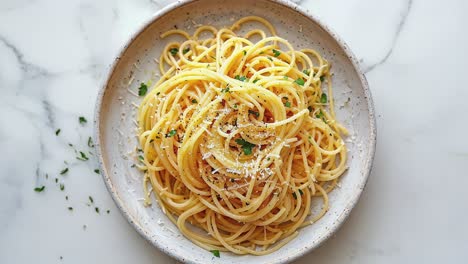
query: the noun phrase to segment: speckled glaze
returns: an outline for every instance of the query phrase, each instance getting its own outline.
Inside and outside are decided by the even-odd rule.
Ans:
[[[307,11],[290,2],[281,0],[261,0],[257,1],[243,0],[230,1],[216,0],[190,0],[177,2],[160,11],[135,34],[122,49],[109,71],[108,77],[99,93],[95,111],[95,130],[96,148],[103,177],[109,191],[122,213],[137,231],[160,250],[182,262],[203,264],[208,263],[287,263],[303,255],[317,247],[332,235],[341,225],[357,202],[369,176],[375,151],[376,135],[376,128],[373,103],[366,79],[359,68],[358,62],[348,47],[339,37]],[[174,27],[193,32],[196,24],[208,24],[218,27],[230,25],[234,20],[247,15],[257,15],[267,19],[278,29],[278,35],[289,40],[295,48],[311,47],[319,51],[332,65],[335,106],[338,119],[348,128],[351,133],[347,141],[349,152],[348,171],[342,176],[339,187],[330,194],[330,209],[324,217],[312,225],[301,229],[297,237],[279,250],[266,256],[239,256],[228,253],[221,253],[221,258],[216,258],[209,252],[200,248],[181,235],[176,226],[171,223],[154,200],[152,207],[144,207],[142,199],[142,173],[130,166],[137,162],[134,151],[137,146],[135,121],[136,115],[136,107],[142,98],[136,96],[128,91],[136,92],[140,82],[157,79],[157,66],[153,60],[158,57],[168,40],[161,40],[159,34]],[[320,206],[316,203],[312,210],[318,210]]]

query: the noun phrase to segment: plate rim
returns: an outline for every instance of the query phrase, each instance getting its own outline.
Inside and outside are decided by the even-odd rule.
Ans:
[[[293,254],[286,255],[270,263],[275,264],[288,263],[303,256],[317,248],[337,232],[349,216],[352,210],[356,205],[367,183],[372,170],[373,163],[375,155],[377,138],[377,128],[374,105],[372,95],[367,80],[358,60],[352,51],[343,39],[325,23],[307,9],[287,0],[263,0],[278,4],[298,12],[310,20],[317,25],[336,41],[338,45],[350,61],[358,76],[363,89],[369,113],[368,117],[369,127],[369,147],[364,160],[364,172],[358,185],[360,188],[354,192],[344,210],[331,225],[324,235],[315,240],[313,245],[309,247],[304,247]],[[144,238],[159,250],[171,257],[179,261],[196,264],[203,263],[193,259],[188,259],[164,247],[162,242],[152,238],[140,225],[136,223],[135,219],[126,209],[125,204],[118,195],[104,165],[103,156],[101,150],[101,123],[100,123],[102,104],[108,85],[121,58],[136,39],[159,18],[178,8],[194,2],[205,1],[203,0],[180,0],[166,6],[159,11],[155,13],[141,24],[137,28],[123,44],[118,50],[113,62],[108,66],[104,76],[99,87],[94,109],[94,131],[95,149],[98,159],[98,164],[104,183],[114,202],[129,224]]]

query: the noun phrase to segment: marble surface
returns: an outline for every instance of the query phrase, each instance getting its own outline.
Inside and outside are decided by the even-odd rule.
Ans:
[[[0,6],[0,263],[174,263],[137,234],[117,210],[99,175],[94,172],[97,166],[93,156],[89,154],[89,161],[77,161],[75,151],[93,151],[87,144],[91,135],[94,104],[98,88],[105,72],[123,41],[155,12],[170,1],[131,0],[69,0],[1,0]],[[374,169],[361,199],[348,220],[332,239],[296,263],[463,263],[468,256],[468,209],[467,196],[468,172],[464,169],[468,163],[467,115],[468,51],[468,37],[466,33],[468,2],[463,0],[398,0],[388,1],[360,0],[306,0],[299,3],[310,10],[341,35],[361,61],[373,93],[378,123],[378,141]],[[43,184],[46,190],[38,194],[34,188]],[[78,122],[79,115],[89,120],[85,125]],[[69,168],[67,173],[59,175],[64,168]]]

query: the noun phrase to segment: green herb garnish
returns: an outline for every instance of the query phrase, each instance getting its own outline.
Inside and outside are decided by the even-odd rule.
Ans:
[[[267,58],[271,61],[272,61],[274,60],[270,57]]]
[[[313,111],[313,110],[312,106],[308,106],[308,109],[311,114]]]
[[[272,50],[272,51],[275,57],[277,57],[281,55],[281,52],[275,49]]]
[[[176,135],[177,131],[174,129],[173,129],[168,132],[170,133],[167,133],[165,137],[167,137],[165,138],[171,137],[175,135]]]
[[[95,207],[96,214],[97,212],[99,215],[100,212],[98,207]]]
[[[327,95],[324,93],[322,93],[320,100],[320,102],[324,104],[327,103],[328,99],[327,101]]]
[[[254,83],[258,82],[260,79],[256,79],[252,82]]]
[[[105,211],[107,212],[108,215],[110,212],[110,210]]]
[[[40,192],[44,191],[45,187],[46,186],[40,186],[42,187],[38,187],[34,188],[35,193],[36,192]]]
[[[219,250],[210,250],[211,253],[216,257],[220,258],[220,254]]]
[[[80,151],[79,154],[80,152],[80,157],[75,157],[79,160],[86,161],[90,159],[86,156],[86,154]]]
[[[234,78],[238,80],[243,82],[247,80],[247,77],[243,76],[236,75]]]
[[[63,175],[69,171],[69,169],[68,168],[64,168],[60,173],[62,175]],[[57,182],[57,177],[56,180]]]
[[[328,122],[326,121],[324,113],[320,110],[318,114],[316,114],[316,118],[320,118],[321,119],[326,123]]]
[[[145,83],[141,83],[139,88],[138,89],[138,94],[139,96],[143,96],[147,93],[148,89],[148,87]]]
[[[141,155],[139,155],[138,158],[140,161],[144,161],[144,157]]]
[[[304,69],[303,72],[304,74],[309,75],[310,75],[310,70],[306,69]]]
[[[287,101],[283,104],[287,107],[291,107],[291,102]]]
[[[248,110],[248,113],[251,114],[256,115],[254,116],[259,117],[259,112],[254,111],[252,110]]]
[[[86,118],[82,116],[80,116],[79,119],[79,123],[82,124],[86,124],[87,122]]]
[[[69,212],[70,211],[73,211],[73,207],[68,207]]]
[[[187,49],[183,49],[183,54],[185,54],[189,52],[190,50],[190,48],[185,48]]]
[[[221,91],[221,92],[226,93],[230,92],[229,84],[225,87],[227,88],[223,88]]]
[[[249,155],[252,154],[252,148],[256,146],[255,145],[241,138],[239,138],[234,141],[237,143],[237,144],[242,146],[243,151],[245,155]]]
[[[243,51],[243,55],[245,56],[247,52],[244,50]]]
[[[65,188],[64,184],[60,184],[60,189],[62,192]]]
[[[93,142],[92,137],[89,137],[88,140],[88,147],[93,148],[95,146]]]
[[[326,77],[322,75],[321,77],[320,75],[320,81],[323,82],[324,82],[325,78]]]
[[[57,129],[55,132],[56,136],[58,136],[61,131],[61,129]]]
[[[196,99],[193,99],[190,101],[194,104],[198,103]]]
[[[294,81],[294,82],[299,85],[303,86],[305,83],[304,79],[300,78],[299,78]]]
[[[94,203],[94,198],[93,200],[92,196],[90,196],[88,197],[90,202],[93,203]]]
[[[178,53],[179,49],[177,48],[172,48],[168,51],[173,55],[176,55]]]
[[[100,170],[99,169],[95,169],[94,171],[96,174],[100,174]]]

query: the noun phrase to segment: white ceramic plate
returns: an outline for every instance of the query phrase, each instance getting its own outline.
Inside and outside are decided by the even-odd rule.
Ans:
[[[289,262],[315,248],[332,235],[344,221],[356,203],[365,185],[370,172],[374,154],[376,138],[376,128],[372,100],[365,78],[359,69],[357,61],[348,48],[337,36],[310,14],[290,2],[265,0],[254,1],[246,0],[227,1],[221,0],[197,0],[193,1],[180,1],[164,9],[157,14],[134,35],[124,47],[110,69],[108,77],[98,96],[95,118],[95,134],[101,169],[106,184],[120,210],[139,233],[162,251],[183,262],[196,263],[282,263]],[[142,173],[131,167],[136,161],[135,149],[138,145],[136,138],[136,107],[142,98],[134,95],[140,83],[156,79],[157,67],[153,59],[158,57],[168,40],[161,40],[160,34],[175,27],[193,32],[195,28],[194,24],[210,24],[218,27],[230,25],[235,20],[248,15],[257,15],[268,19],[277,29],[280,36],[289,40],[291,44],[297,48],[311,47],[319,51],[332,65],[335,104],[338,118],[351,132],[348,142],[349,152],[349,169],[340,180],[340,186],[330,194],[330,210],[321,220],[300,230],[298,237],[276,252],[265,256],[238,256],[223,252],[221,258],[214,258],[212,253],[200,248],[185,238],[161,211],[159,206],[155,201],[152,207],[144,207],[142,200]]]

